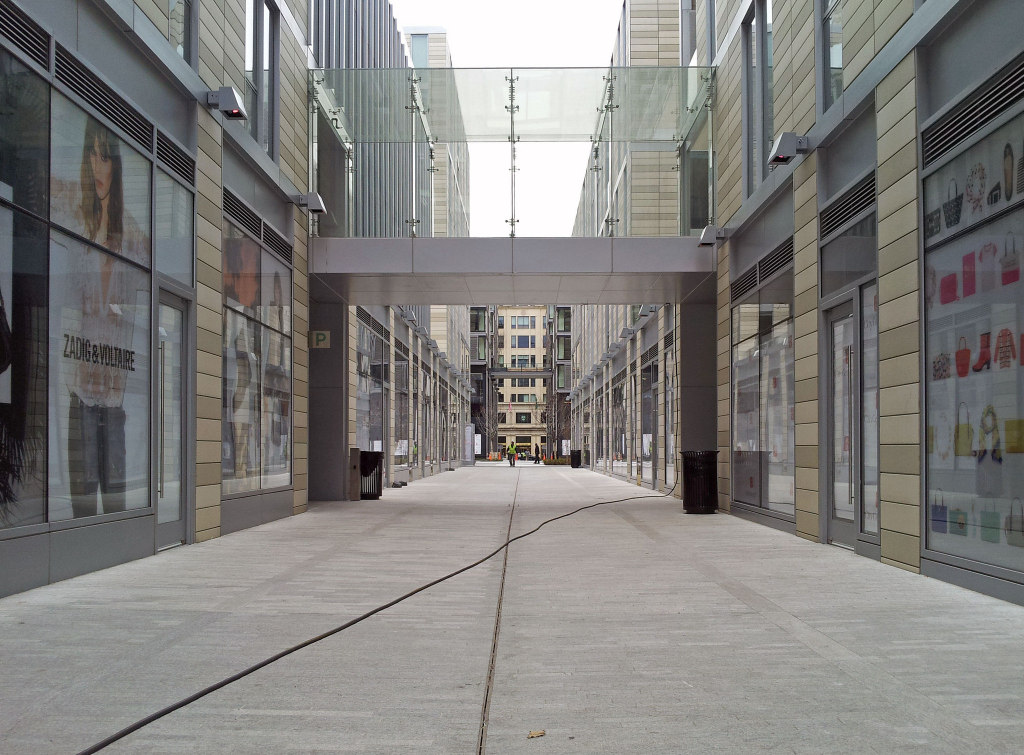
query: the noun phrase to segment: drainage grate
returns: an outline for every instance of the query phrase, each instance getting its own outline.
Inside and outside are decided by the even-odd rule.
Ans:
[[[19,9],[6,0],[0,0],[0,33],[12,42],[21,52],[44,69],[49,70],[49,35],[39,26]]]
[[[56,44],[55,67],[56,78],[112,122],[144,148],[148,153],[153,151],[153,124],[137,111],[97,76],[83,65],[61,45]]]

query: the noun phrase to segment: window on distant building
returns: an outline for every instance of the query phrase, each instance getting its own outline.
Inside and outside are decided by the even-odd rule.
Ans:
[[[517,424],[531,424],[531,412],[517,412],[515,415],[515,419]]]
[[[823,0],[824,5],[823,22],[824,84],[824,94],[823,109],[828,110],[835,101],[843,94],[843,49],[842,6],[841,0]]]
[[[772,9],[772,0],[754,0],[751,12],[743,26],[745,58],[744,101],[744,123],[746,130],[746,194],[751,194],[767,176],[768,170],[767,157],[774,138],[773,112]]]
[[[279,13],[276,4],[270,0],[247,0],[245,10],[245,104],[249,117],[247,123],[250,134],[271,156],[276,152],[273,135],[276,116],[276,91]]]

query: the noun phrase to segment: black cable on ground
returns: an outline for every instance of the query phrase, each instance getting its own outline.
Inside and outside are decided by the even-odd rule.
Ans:
[[[678,485],[679,479],[678,473],[676,482],[667,493],[633,496],[590,504],[544,521],[531,530],[511,538],[490,553],[470,564],[425,584],[399,597],[341,625],[291,647],[157,711],[141,719],[82,751],[77,755],[91,755],[156,721],[287,656],[341,632],[430,588],[455,577],[484,563],[505,550],[511,544],[535,533],[548,524],[596,507],[626,501],[669,497]]]

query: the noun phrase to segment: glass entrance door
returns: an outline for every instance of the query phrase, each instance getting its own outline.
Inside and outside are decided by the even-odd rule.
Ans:
[[[856,386],[857,367],[855,346],[857,342],[853,304],[849,302],[830,311],[828,318],[829,350],[829,382],[827,415],[828,425],[828,518],[827,527],[828,541],[853,548],[856,540],[856,495],[857,489],[855,451]]]
[[[185,442],[187,438],[186,375],[185,341],[186,313],[184,302],[162,294],[159,308],[157,362],[157,431],[158,452],[156,478],[157,549],[185,543],[186,537],[186,523],[185,508],[187,487]]]

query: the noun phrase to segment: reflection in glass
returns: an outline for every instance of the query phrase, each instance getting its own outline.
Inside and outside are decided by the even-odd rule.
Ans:
[[[262,258],[261,278],[262,282],[261,288],[262,296],[261,321],[265,324],[281,333],[290,334],[291,326],[291,276],[288,267],[278,260],[270,253],[264,251]]]
[[[733,498],[737,501],[757,506],[761,504],[760,439],[759,361],[756,338],[749,338],[733,347],[733,432]]]
[[[35,74],[4,50],[0,48],[0,198],[45,217],[47,210],[49,147],[49,88],[46,82]]]
[[[829,0],[829,7],[826,12],[824,23],[825,57],[825,82],[824,93],[825,99],[824,106],[826,110],[842,96],[844,83],[843,78],[843,41],[842,18],[842,3],[838,0]]]
[[[47,335],[47,288],[46,269],[38,263],[46,257],[47,229],[44,223],[0,205],[0,326],[0,529],[44,522],[47,468],[46,442],[47,414],[47,374],[49,358]]]
[[[53,399],[50,416],[50,520],[76,518],[149,506],[149,395],[149,275],[111,255],[54,232],[51,238],[50,339],[51,353],[60,357],[49,378]]]
[[[158,388],[159,444],[157,494],[157,523],[179,521],[182,515],[183,443],[182,430],[183,408],[183,312],[177,308],[162,303],[159,308],[159,349],[157,354]]]
[[[244,234],[240,229],[226,222],[223,240],[223,286],[225,306],[236,309],[254,318],[258,316],[257,309],[261,303],[260,271],[261,251],[258,243]]]
[[[257,324],[231,310],[224,310],[222,436],[222,490],[226,493],[244,492],[258,489],[260,482],[260,465],[259,461],[261,400],[258,383],[260,372],[260,342]]]
[[[852,452],[854,387],[853,382],[855,332],[852,315],[831,324],[832,414],[831,422],[832,442],[832,513],[835,518],[854,522],[854,497]]]
[[[823,296],[842,290],[876,270],[877,244],[876,214],[871,213],[824,245],[821,250],[821,287]]]
[[[189,286],[193,286],[193,251],[194,239],[193,224],[194,214],[193,210],[194,200],[192,193],[161,170],[156,170],[154,236],[156,269]]]
[[[278,332],[262,328],[262,387],[261,442],[263,475],[262,484],[264,488],[289,485],[291,481],[291,365],[290,340]]]
[[[409,453],[410,449],[409,394],[409,384],[410,376],[408,355],[401,350],[396,350],[394,370],[395,420],[394,465],[399,466],[407,466],[410,462]]]

